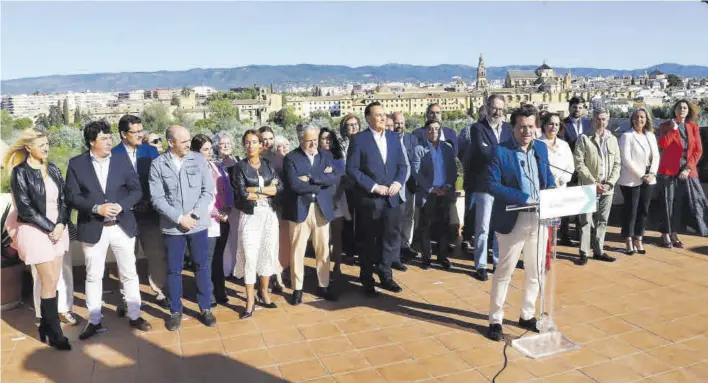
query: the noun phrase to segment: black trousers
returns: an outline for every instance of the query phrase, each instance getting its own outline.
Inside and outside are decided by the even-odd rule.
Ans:
[[[227,222],[220,224],[220,236],[215,239],[213,251],[211,259],[211,279],[213,287],[213,297],[217,300],[225,300],[227,296],[225,288],[225,280],[223,262],[223,257],[230,229],[230,224]]]
[[[421,239],[422,257],[424,261],[430,261],[432,255],[431,242],[431,236],[438,238],[438,253],[437,258],[440,262],[447,257],[450,234],[449,228],[450,222],[450,207],[452,200],[447,197],[440,197],[433,194],[430,194],[421,209],[421,213],[419,218],[419,222]]]
[[[354,193],[347,189],[345,192],[350,215],[352,219],[351,221],[344,220],[342,231],[342,244],[343,252],[346,253],[347,257],[352,257],[360,252],[358,248],[359,237],[361,237],[361,228],[357,224],[361,217],[359,217],[355,208],[357,202]]]
[[[624,201],[623,210],[622,225],[621,236],[626,237],[643,236],[645,231],[649,208],[655,185],[643,184],[635,187],[624,186],[620,186]]]
[[[400,252],[400,236],[399,229],[403,212],[403,204],[391,207],[385,199],[377,200],[367,198],[360,203],[357,218],[361,221],[361,226],[357,225],[357,228],[361,227],[364,241],[363,251],[359,253],[360,267],[360,279],[363,286],[374,286],[373,274],[375,270],[381,281],[392,280],[391,264],[398,259]]]

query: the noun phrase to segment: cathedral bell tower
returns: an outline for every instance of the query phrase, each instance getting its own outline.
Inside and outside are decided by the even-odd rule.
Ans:
[[[477,69],[477,79],[476,86],[477,90],[481,90],[488,89],[489,87],[486,74],[486,69],[482,55],[480,53],[479,61]]]

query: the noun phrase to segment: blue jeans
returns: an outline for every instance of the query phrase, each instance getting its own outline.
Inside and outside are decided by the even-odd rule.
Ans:
[[[197,300],[200,310],[205,310],[210,309],[210,299],[212,294],[211,267],[209,260],[208,247],[208,230],[203,230],[196,233],[181,235],[164,235],[165,252],[167,260],[167,279],[166,283],[170,299],[170,311],[173,313],[182,313],[182,275],[185,251],[188,244],[190,253],[195,269],[195,277],[197,288]]]
[[[487,193],[476,192],[474,195],[474,202],[476,206],[475,211],[475,246],[474,253],[475,265],[477,270],[486,269],[487,265],[487,244],[490,233],[490,222],[494,200],[494,197]],[[496,238],[492,234],[493,258],[494,265],[498,264],[499,255],[498,246]]]

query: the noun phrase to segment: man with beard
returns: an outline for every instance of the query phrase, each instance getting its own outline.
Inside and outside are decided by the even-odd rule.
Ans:
[[[539,202],[540,191],[555,187],[555,182],[549,167],[548,152],[546,145],[542,142],[534,139],[538,116],[535,107],[526,104],[512,113],[513,137],[497,146],[492,154],[487,172],[487,190],[494,199],[493,213],[495,217],[493,228],[497,235],[500,255],[498,269],[494,274],[490,296],[489,332],[488,337],[495,341],[502,341],[504,337],[502,327],[504,313],[503,309],[509,284],[516,265],[523,250],[525,261],[525,281],[519,322],[519,327],[531,331],[538,332],[536,324],[535,305],[539,290],[539,269],[545,265],[545,247],[548,231],[540,226],[539,211],[533,208],[526,211],[506,211],[507,205],[522,205]]]
[[[393,122],[392,130],[400,137],[401,144],[408,169],[405,183],[401,189],[400,196],[404,203],[402,222],[400,226],[400,235],[401,239],[400,248],[400,260],[391,266],[400,271],[404,271],[408,268],[400,262],[415,257],[416,253],[410,249],[413,236],[416,219],[416,214],[415,198],[416,186],[415,179],[412,175],[412,171],[411,162],[413,159],[415,149],[418,144],[417,138],[412,134],[405,132],[405,117],[401,111],[392,113],[391,118]],[[388,119],[387,121],[387,130],[388,128]]]
[[[562,131],[563,135],[561,138],[567,142],[572,152],[574,152],[576,144],[581,135],[587,135],[592,133],[592,128],[590,123],[584,123],[582,119],[585,113],[585,100],[578,97],[574,97],[569,100],[569,117],[565,118],[562,123]],[[576,217],[562,217],[559,232],[558,244],[564,246],[572,246],[575,244],[570,240],[569,228],[571,220],[576,220]],[[567,186],[576,186],[578,177],[576,171]]]
[[[503,121],[505,104],[504,98],[496,93],[488,97],[485,109],[486,118],[475,123],[470,130],[470,141],[468,149],[466,169],[467,187],[466,193],[474,193],[475,207],[475,247],[474,254],[476,271],[474,276],[481,281],[488,281],[487,262],[488,239],[490,236],[490,223],[494,198],[488,191],[486,184],[487,172],[491,158],[497,146],[501,143],[511,139],[512,129],[510,125]],[[492,235],[493,262],[496,267],[499,255],[495,239]]]
[[[443,126],[440,131],[440,136],[439,141],[443,142],[447,141],[451,144],[457,156],[458,151],[458,138],[454,129]],[[442,107],[437,103],[431,103],[426,110],[426,120],[434,120],[440,122],[442,126]],[[413,131],[413,135],[415,135],[419,143],[423,143],[427,142],[428,138],[427,139],[428,133],[426,128],[422,127]]]

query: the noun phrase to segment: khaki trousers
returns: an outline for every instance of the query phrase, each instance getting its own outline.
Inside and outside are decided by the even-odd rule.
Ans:
[[[291,271],[291,281],[295,290],[302,290],[304,278],[304,260],[308,242],[311,236],[316,256],[316,268],[320,287],[326,287],[329,285],[330,263],[330,233],[329,223],[323,215],[317,204],[313,202],[310,206],[308,214],[305,220],[301,223],[290,222],[290,243],[292,244]]]

